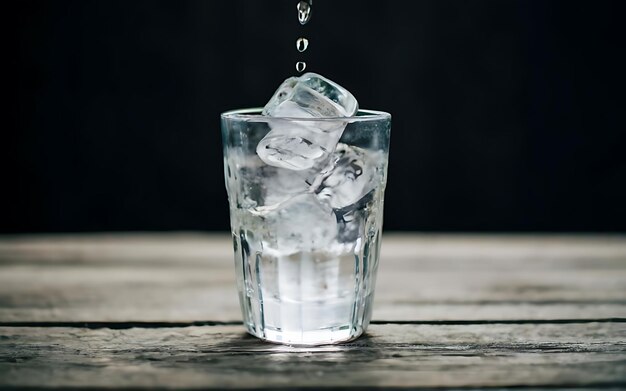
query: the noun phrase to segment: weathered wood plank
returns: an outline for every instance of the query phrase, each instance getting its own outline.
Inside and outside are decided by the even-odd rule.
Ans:
[[[405,320],[609,318],[626,316],[626,239],[622,236],[490,236],[387,235],[384,241],[378,281],[374,319]],[[140,235],[17,236],[0,238],[0,321],[184,321],[206,320],[229,321],[240,319],[235,290],[231,243],[227,235],[178,234]]]
[[[413,261],[418,260],[431,268],[439,266],[447,269],[446,260],[469,259],[491,267],[500,267],[503,262],[523,262],[526,268],[533,268],[536,264],[542,269],[568,267],[583,268],[590,265],[593,269],[612,267],[623,269],[626,253],[626,235],[582,235],[544,234],[538,235],[442,234],[384,233],[382,256]],[[85,234],[0,235],[0,263],[15,260],[80,263],[113,261],[157,263],[163,261],[169,264],[173,260],[188,262],[205,262],[207,258],[231,259],[232,247],[229,234],[175,233],[98,233]]]
[[[507,325],[503,324],[477,325],[372,325],[366,337],[345,345],[301,348],[267,344],[245,335],[239,326],[225,326],[170,328],[137,328],[124,330],[68,328],[28,328],[0,327],[0,386],[94,387],[149,387],[206,388],[375,386],[384,387],[483,387],[578,385],[626,385],[626,323],[582,323],[578,324]]]

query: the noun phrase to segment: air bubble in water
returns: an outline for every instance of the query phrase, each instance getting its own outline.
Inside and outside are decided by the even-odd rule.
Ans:
[[[308,39],[304,38],[299,38],[296,42],[296,47],[299,52],[304,52],[308,47]]]
[[[298,19],[301,25],[303,25],[307,23],[310,19],[311,15],[311,7],[309,3],[305,1],[300,1],[297,6],[298,14]]]
[[[297,62],[296,65],[296,70],[299,72],[303,72],[306,68],[306,63],[304,62]]]

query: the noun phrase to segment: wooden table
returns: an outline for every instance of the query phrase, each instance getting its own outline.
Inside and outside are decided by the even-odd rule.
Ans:
[[[107,388],[306,388],[313,387],[390,388],[591,387],[626,387],[626,236],[386,235],[383,243],[373,321],[366,336],[346,345],[299,348],[264,343],[243,333],[235,290],[231,239],[226,235],[184,234],[102,235],[0,236],[0,386],[22,388],[90,387]]]

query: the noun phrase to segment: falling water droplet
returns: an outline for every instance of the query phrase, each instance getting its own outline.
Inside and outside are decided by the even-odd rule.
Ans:
[[[309,3],[305,1],[300,1],[297,6],[299,23],[302,25],[306,24],[310,19],[311,15],[311,7]]]
[[[308,47],[308,39],[304,38],[299,38],[296,42],[296,47],[299,52],[304,52]]]
[[[306,63],[304,62],[297,62],[296,65],[296,70],[299,72],[303,72],[306,68]]]

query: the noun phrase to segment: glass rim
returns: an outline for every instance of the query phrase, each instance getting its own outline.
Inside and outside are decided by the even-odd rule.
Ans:
[[[316,121],[314,122],[335,121],[359,122],[385,120],[391,118],[391,114],[387,112],[365,109],[358,109],[357,116],[349,117],[320,117],[308,118],[286,117],[272,117],[261,115],[263,108],[261,107],[256,107],[254,108],[234,109],[221,113],[220,117],[223,119],[233,119],[245,121],[250,120],[265,120],[272,119],[277,120],[300,121]]]

